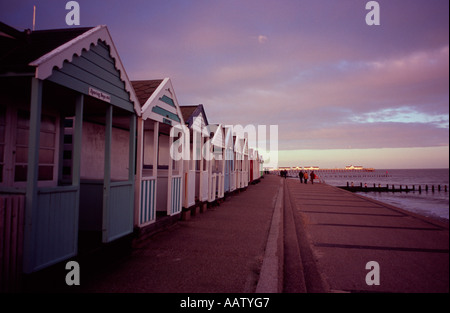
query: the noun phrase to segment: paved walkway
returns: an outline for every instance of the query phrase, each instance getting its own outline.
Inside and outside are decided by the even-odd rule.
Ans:
[[[267,175],[259,184],[249,186],[246,191],[231,196],[218,206],[213,207],[187,221],[182,221],[151,237],[128,255],[111,255],[92,271],[80,260],[81,287],[65,286],[63,278],[68,271],[60,267],[54,276],[62,287],[50,281],[45,271],[38,278],[37,290],[45,291],[41,283],[49,280],[50,290],[73,292],[194,293],[238,293],[271,292],[297,293],[350,292],[449,292],[449,223],[442,223],[324,184],[301,184],[296,179],[285,179],[272,175]],[[380,285],[367,285],[366,278],[374,268],[365,269],[369,261],[375,261],[379,266]],[[371,280],[377,277],[369,275]]]
[[[298,180],[286,179],[287,191],[284,202],[291,205],[293,209],[307,292],[449,292],[449,234],[448,223],[443,223],[426,218],[377,201],[353,194],[335,187],[323,184],[300,184]],[[371,261],[376,261],[379,266],[380,285],[366,285],[366,275],[373,281],[376,276],[368,275],[375,267],[366,268],[366,264]]]
[[[249,186],[246,191],[230,196],[221,204],[193,217],[187,221],[181,221],[170,229],[153,236],[141,248],[134,251],[128,258],[100,273],[91,277],[82,277],[81,292],[130,292],[163,293],[246,293],[255,292],[258,281],[278,191],[281,186],[279,177],[268,175],[258,184]],[[80,264],[81,271],[84,265]]]

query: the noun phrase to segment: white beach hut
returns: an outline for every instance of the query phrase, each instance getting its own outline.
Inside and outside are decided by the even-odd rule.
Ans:
[[[209,164],[204,156],[205,141],[209,139],[208,124],[208,120],[203,105],[199,104],[200,105],[192,105],[180,106],[186,126],[188,127],[190,135],[190,152],[189,159],[184,161],[184,173],[185,185],[183,203],[183,207],[188,210],[194,207],[204,210],[208,201],[209,168]]]
[[[209,184],[208,201],[211,202],[215,201],[224,197],[225,160],[225,131],[224,127],[220,124],[208,124],[211,139],[209,141],[209,151],[210,153],[208,157],[209,169]]]
[[[152,80],[132,81],[133,86],[141,104],[140,113],[137,124],[136,192],[135,219],[135,225],[140,228],[155,222],[157,218],[168,216],[175,216],[181,213],[183,194],[183,163],[182,158],[177,158],[171,154],[171,149],[179,144],[184,148],[184,122],[171,80],[168,78],[158,80]]]
[[[233,192],[236,188],[236,168],[235,166],[236,160],[235,141],[237,137],[233,136],[232,127],[225,127],[225,165],[224,192],[227,193]]]

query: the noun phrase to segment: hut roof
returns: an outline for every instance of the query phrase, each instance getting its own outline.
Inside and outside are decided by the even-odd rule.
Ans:
[[[145,80],[133,81],[131,82],[135,91],[137,97],[142,107],[143,105],[147,100],[161,84],[163,81],[163,79],[157,79],[153,80]]]

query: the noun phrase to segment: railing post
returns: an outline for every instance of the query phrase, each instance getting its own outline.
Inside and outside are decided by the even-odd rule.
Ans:
[[[34,232],[35,233],[33,222],[37,213],[37,201],[38,196],[37,192],[38,170],[39,147],[40,141],[40,130],[42,105],[43,81],[33,77],[31,80],[31,91],[30,114],[29,128],[28,149],[27,187],[26,194],[25,218],[24,259],[24,272],[28,273],[32,272],[35,264],[35,255],[34,250],[36,249]]]

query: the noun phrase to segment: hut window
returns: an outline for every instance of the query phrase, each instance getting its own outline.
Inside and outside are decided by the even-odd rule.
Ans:
[[[43,181],[52,181],[54,178],[55,154],[56,136],[57,128],[56,117],[43,114],[41,118],[40,140],[39,151],[39,159],[38,180]],[[29,126],[29,112],[19,110],[17,116],[17,126],[14,178],[15,182],[25,182],[27,178],[28,148]]]

